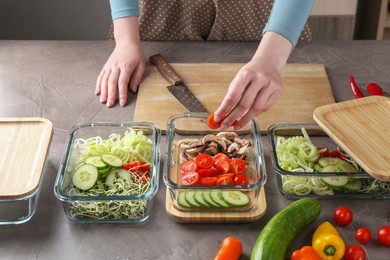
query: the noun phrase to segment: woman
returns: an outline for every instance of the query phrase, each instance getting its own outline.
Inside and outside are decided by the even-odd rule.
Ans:
[[[278,99],[282,94],[281,72],[286,63],[291,52],[295,46],[312,8],[315,0],[275,0],[268,21],[265,26],[260,43],[252,59],[239,70],[229,87],[226,95],[215,113],[214,121],[221,124],[220,131],[224,130],[233,124],[235,129],[239,129],[247,123],[254,117],[269,109]],[[114,35],[116,44],[115,48],[98,77],[95,94],[100,96],[100,101],[110,107],[114,105],[117,92],[119,93],[119,105],[124,106],[127,102],[128,86],[132,92],[136,92],[145,69],[145,59],[141,44],[139,18],[139,9],[138,0],[110,0],[114,29]],[[198,2],[203,2],[207,1],[217,8],[217,12],[223,1],[219,0],[203,0]],[[234,1],[249,1],[247,0],[230,0]],[[148,1],[144,0],[143,7]]]

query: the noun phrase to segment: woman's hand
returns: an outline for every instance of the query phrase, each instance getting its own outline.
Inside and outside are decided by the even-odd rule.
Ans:
[[[273,32],[267,32],[264,36],[255,55],[252,60],[241,68],[229,86],[227,93],[221,104],[215,112],[214,122],[221,122],[220,130],[224,130],[233,124],[235,130],[239,129],[249,122],[254,117],[266,111],[278,100],[282,93],[281,71],[286,63],[292,49],[292,45],[285,37]]]
[[[138,21],[136,17],[129,17],[125,18],[114,20],[114,31],[116,43],[116,47],[104,66],[98,77],[96,87],[95,94],[100,96],[100,103],[106,103],[107,107],[111,107],[115,104],[117,93],[118,91],[119,103],[122,107],[126,105],[128,97],[128,87],[134,94],[137,90],[142,78],[145,68],[145,60],[144,53],[142,49],[139,37]]]

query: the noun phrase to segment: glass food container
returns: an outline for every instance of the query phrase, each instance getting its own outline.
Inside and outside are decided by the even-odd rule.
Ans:
[[[251,212],[258,206],[260,190],[266,182],[267,177],[264,163],[263,152],[258,123],[254,120],[236,132],[229,128],[222,132],[210,129],[205,122],[208,114],[200,113],[187,113],[173,116],[169,119],[166,138],[167,144],[167,151],[164,168],[163,179],[168,189],[167,199],[171,200],[174,208],[180,212]],[[216,154],[223,154],[228,155],[230,164],[236,158],[240,158],[245,161],[246,167],[243,172],[233,170],[229,165],[228,176],[234,181],[222,182],[227,179],[221,178],[224,171],[220,172],[216,166],[217,158]],[[185,172],[183,164],[198,162],[196,157],[201,158],[205,153],[213,158],[212,166],[208,165],[211,170],[202,172],[201,165],[196,168],[194,176],[199,179],[194,182],[187,182],[187,176],[191,176],[193,169]],[[236,176],[244,177],[238,174],[244,174],[245,181],[240,183]],[[203,177],[210,177],[214,180],[209,182]],[[222,181],[217,183],[216,179]]]
[[[2,148],[0,155],[0,225],[21,224],[30,220],[33,216],[36,210],[42,183],[46,170],[46,166],[47,156],[52,136],[53,126],[49,120],[42,118],[2,118],[0,121],[0,145]]]
[[[335,143],[323,130],[320,126],[315,123],[281,123],[271,126],[268,130],[273,167],[276,172],[277,183],[279,191],[286,197],[292,199],[298,199],[304,197],[312,197],[322,199],[349,198],[386,199],[390,198],[390,182],[376,179],[372,177],[368,174]],[[321,148],[323,152],[318,158],[313,158],[312,163],[304,164],[299,161],[303,158],[309,158],[313,147]],[[306,143],[298,141],[302,138],[307,134],[306,139],[315,146],[312,147]],[[295,137],[296,141],[292,141]]]
[[[153,204],[153,198],[157,192],[159,181],[159,149],[160,131],[158,127],[151,123],[141,122],[101,123],[83,123],[73,127],[69,133],[66,147],[54,187],[55,195],[62,203],[66,216],[73,223],[135,223],[142,222],[149,218]]]

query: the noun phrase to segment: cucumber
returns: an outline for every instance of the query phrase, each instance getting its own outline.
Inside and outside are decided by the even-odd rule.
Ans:
[[[126,181],[130,184],[132,183],[132,178],[131,174],[127,170],[120,168],[119,168],[111,171],[107,176],[105,181],[105,185],[110,188],[114,187],[115,180],[116,178],[120,178]]]
[[[319,157],[318,163],[323,167],[330,165],[334,165],[338,162],[342,160],[341,159],[332,157],[321,157],[320,159]]]
[[[361,179],[355,178],[349,178],[348,183],[342,187],[343,190],[351,192],[356,192],[362,189],[363,183]]]
[[[221,194],[224,201],[228,204],[233,207],[241,207],[245,206],[249,203],[249,199],[247,195],[240,191],[222,191]]]
[[[208,207],[210,206],[205,200],[203,195],[203,191],[195,191],[194,198],[197,203],[202,207]]]
[[[210,191],[203,191],[203,194],[202,192],[205,201],[211,206],[209,207],[220,207],[220,205],[214,202],[211,198]]]
[[[321,210],[320,202],[318,200],[311,198],[302,198],[290,204],[272,217],[262,230],[254,245],[250,260],[282,260],[287,259],[287,253],[293,240],[301,230],[317,219],[320,214]]]
[[[332,187],[337,188],[338,188],[342,187],[348,183],[349,178],[345,176],[336,176],[334,177],[325,177],[321,178],[321,180]]]
[[[90,164],[83,164],[77,168],[73,174],[72,179],[74,185],[81,190],[88,190],[93,187],[98,179],[98,171],[96,167]]]
[[[183,207],[190,208],[191,206],[187,201],[185,197],[186,196],[186,192],[184,191],[180,192],[179,192],[177,200],[179,205],[179,206]]]
[[[190,206],[193,207],[201,207],[201,205],[196,202],[195,199],[195,191],[187,191],[185,195],[185,199]]]
[[[210,196],[212,201],[217,204],[221,207],[229,208],[229,204],[225,203],[227,202],[222,198],[222,195],[220,191],[217,191],[213,190],[215,191],[210,191]]]
[[[123,164],[123,160],[118,157],[114,155],[110,154],[105,154],[101,155],[101,160],[108,165],[112,167],[117,168],[121,167]]]
[[[337,165],[335,166],[339,167],[339,171],[342,172],[356,172],[358,171],[353,165],[348,162],[344,160],[341,160],[335,164]]]
[[[102,170],[107,168],[109,166],[104,162],[102,161],[101,156],[90,156],[85,159],[85,163],[91,164],[95,166],[98,170]]]

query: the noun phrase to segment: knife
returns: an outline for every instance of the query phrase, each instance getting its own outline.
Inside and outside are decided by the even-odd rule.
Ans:
[[[162,56],[161,54],[156,54],[149,57],[149,61],[157,67],[157,69],[163,78],[167,80],[171,85],[166,87],[186,109],[190,112],[204,112],[209,113],[202,104],[187,87],[182,80],[169,64]]]

